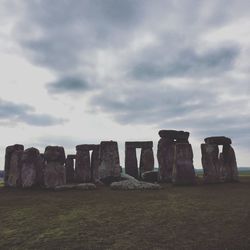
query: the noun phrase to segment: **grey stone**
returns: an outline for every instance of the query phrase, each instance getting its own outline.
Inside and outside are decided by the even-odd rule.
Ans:
[[[153,146],[153,142],[151,141],[127,141],[129,142],[125,142],[125,148],[152,148]]]
[[[126,174],[130,175],[136,178],[138,178],[138,166],[136,152],[136,148],[134,147],[127,147],[126,145],[125,150],[125,170]]]
[[[140,178],[141,176],[144,172],[151,171],[154,169],[154,157],[152,148],[147,148],[149,149],[142,148],[141,152],[140,163]]]
[[[145,182],[129,180],[126,180],[118,182],[113,182],[110,186],[112,190],[158,190],[163,188],[158,184],[149,183]]]
[[[91,181],[95,183],[99,181],[99,172],[100,160],[99,155],[100,147],[99,145],[95,145],[91,154]]]
[[[173,173],[172,180],[173,184],[180,185],[196,184],[195,183],[195,172],[193,164],[193,153],[191,144],[183,143],[178,143],[174,145],[174,157],[175,159],[173,169]]]
[[[223,156],[223,162],[225,174],[225,176],[224,178],[226,182],[238,182],[239,180],[237,164],[236,158],[234,150],[231,145],[224,145],[222,154]]]
[[[5,186],[14,187],[21,187],[22,183],[21,179],[21,175],[22,159],[23,150],[20,146],[20,148],[15,148],[12,152],[10,156],[9,169],[8,174],[7,185]]]
[[[74,167],[74,157],[73,157],[70,155],[68,155],[65,162],[66,176],[66,183],[73,183],[74,181],[75,172]]]
[[[53,189],[56,191],[62,191],[75,189],[82,190],[94,190],[96,189],[96,185],[92,183],[82,183],[78,184],[69,184],[57,186]]]
[[[38,149],[34,148],[28,148],[23,152],[22,159],[22,166],[21,173],[22,187],[26,188],[34,186],[42,186],[43,184],[44,167],[43,160]]]
[[[154,183],[158,181],[158,171],[146,171],[148,172],[144,172],[142,175],[142,180],[146,182],[150,182]]]
[[[230,138],[223,136],[216,136],[212,137],[209,137],[204,139],[205,143],[210,144],[222,145],[231,144],[232,142]]]
[[[220,182],[221,174],[221,162],[218,157],[219,155],[219,149],[218,145],[214,144],[201,144],[202,163],[204,174],[204,182],[207,183],[216,183]]]
[[[102,179],[110,176],[113,177],[120,177],[120,162],[119,157],[118,146],[117,142],[113,141],[102,141],[100,145],[100,157],[99,176],[99,177],[101,181]]]
[[[66,163],[65,162],[65,152],[63,147],[59,146],[48,146],[45,148],[44,157],[45,161],[50,162],[60,162],[62,164]]]
[[[88,150],[84,150],[80,149],[82,150],[77,150],[76,156],[75,169],[75,180],[80,183],[82,182],[87,183],[91,181],[91,170],[90,159],[90,155]]]
[[[189,134],[190,133],[185,131],[169,130],[160,130],[159,133],[158,133],[161,138],[166,138],[171,142],[172,140],[172,142],[176,140],[179,142],[188,142]]]
[[[174,163],[174,143],[168,142],[170,141],[165,138],[161,138],[158,143],[157,156],[159,168],[159,172],[158,175],[159,182],[171,182],[172,180],[172,175]]]
[[[14,151],[19,150],[23,151],[24,150],[24,146],[20,144],[14,144],[16,145],[11,145],[6,147],[5,154],[5,160],[4,171],[5,175],[4,173],[4,178],[5,186],[8,186],[8,180],[9,176],[10,164],[11,156]]]
[[[80,144],[82,145],[77,145],[76,148],[77,151],[83,150],[84,151],[89,151],[94,150],[100,145],[94,144]]]

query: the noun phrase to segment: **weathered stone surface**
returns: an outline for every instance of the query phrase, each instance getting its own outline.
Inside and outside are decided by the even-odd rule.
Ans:
[[[100,164],[99,153],[100,147],[99,145],[95,145],[91,154],[91,181],[95,183],[99,181],[99,168]]]
[[[109,176],[116,177],[120,177],[120,162],[119,157],[118,146],[117,142],[113,141],[102,141],[100,145],[100,157],[99,176],[100,180]]]
[[[157,157],[158,161],[159,169],[158,178],[159,182],[171,182],[172,180],[172,176],[174,161],[174,143],[170,143],[166,138],[161,138],[158,143]]]
[[[142,174],[147,171],[152,171],[154,168],[154,157],[152,148],[147,148],[149,149],[142,148],[141,152],[140,163],[140,178]]]
[[[216,183],[220,182],[221,172],[221,162],[219,159],[219,149],[218,145],[214,144],[201,144],[202,163],[204,174],[204,182],[207,183]]]
[[[75,169],[75,180],[80,183],[83,182],[83,183],[87,183],[91,181],[91,168],[90,159],[90,155],[88,150],[84,150],[80,149],[82,150],[77,150],[76,156]]]
[[[20,144],[14,144],[16,145],[11,145],[6,147],[5,155],[5,159],[4,172],[5,170],[4,178],[5,186],[8,186],[8,180],[9,176],[10,164],[11,156],[14,151],[19,150],[23,151],[24,150],[24,146]]]
[[[149,183],[140,181],[127,180],[123,180],[125,181],[113,182],[110,186],[112,190],[157,190],[161,189],[161,186],[158,184]]]
[[[75,172],[74,167],[74,157],[76,156],[72,157],[72,155],[68,155],[65,162],[66,176],[66,183],[73,183],[74,181]]]
[[[170,141],[178,140],[180,142],[188,142],[189,134],[190,133],[185,131],[169,130],[160,130],[159,133],[158,133],[161,138],[166,138]]]
[[[47,146],[45,150],[44,156],[45,160],[44,181],[45,187],[48,188],[55,188],[56,186],[65,185],[66,183],[66,171],[64,166],[65,160],[65,154],[64,149],[63,147],[55,146]]]
[[[45,161],[50,162],[60,162],[62,164],[66,163],[65,162],[65,152],[63,147],[59,146],[47,146],[45,149],[44,157]]]
[[[127,141],[129,142],[125,142],[125,148],[152,148],[153,146],[153,142],[151,141]]]
[[[10,150],[12,151],[10,157],[9,166],[8,177],[7,181],[6,186],[13,187],[20,187],[22,183],[21,180],[21,173],[22,161],[21,163],[23,151],[22,147],[19,147],[15,148],[14,146],[13,152],[11,148]]]
[[[142,175],[142,180],[146,182],[151,182],[153,183],[158,181],[158,171],[146,171],[148,172],[144,172]]]
[[[76,184],[76,189],[83,190],[95,190],[96,189],[96,185],[92,183],[81,183],[77,185]]]
[[[177,185],[194,184],[195,184],[195,172],[193,164],[193,153],[191,144],[183,143],[178,143],[174,145],[174,154],[175,162],[173,167],[173,171],[172,182]]]
[[[225,174],[224,178],[226,182],[235,182],[239,181],[238,171],[236,158],[234,150],[231,145],[224,145],[222,154],[223,156],[223,162]]]
[[[125,151],[125,170],[126,174],[127,174],[136,178],[138,178],[138,166],[136,152],[136,148],[134,147],[127,147],[127,145],[126,144]]]
[[[68,154],[67,157],[69,159],[74,159],[72,160],[76,159],[76,155],[74,154]]]
[[[57,186],[65,185],[66,183],[66,171],[64,165],[63,166],[60,162],[52,161],[51,162],[47,162],[45,165],[44,178],[44,183],[46,188],[54,188]]]
[[[231,144],[232,142],[230,138],[222,136],[217,136],[213,137],[209,137],[204,139],[205,143],[210,144],[222,145]]]
[[[77,145],[76,148],[77,151],[81,150],[85,151],[89,151],[97,149],[95,148],[99,146],[100,145],[94,144],[80,144],[82,145]]]
[[[56,191],[62,191],[75,189],[84,190],[94,190],[96,189],[96,185],[92,183],[82,183],[80,184],[69,184],[58,186],[57,186],[53,189]]]
[[[43,185],[43,175],[44,175],[43,171],[44,171],[43,167],[44,167],[42,158],[38,149],[34,148],[28,148],[23,152],[22,159],[22,166],[21,173],[22,187],[26,188],[34,186],[39,186]]]

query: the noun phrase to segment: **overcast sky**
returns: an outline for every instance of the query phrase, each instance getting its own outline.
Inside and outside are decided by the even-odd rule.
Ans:
[[[102,140],[115,140],[119,142],[121,162],[124,166],[124,141],[129,140],[153,140],[156,153],[159,129],[178,129],[190,131],[190,141],[193,146],[195,157],[195,167],[200,167],[200,145],[206,136],[221,135],[231,137],[237,156],[239,166],[250,166],[250,134],[249,130],[250,120],[250,1],[242,0],[186,0],[180,1],[166,0],[6,0],[0,0],[0,169],[3,169],[5,146],[20,142],[26,147],[35,146],[43,152],[45,146],[51,144],[64,146],[67,153],[74,153],[76,144],[91,143],[98,143]]]

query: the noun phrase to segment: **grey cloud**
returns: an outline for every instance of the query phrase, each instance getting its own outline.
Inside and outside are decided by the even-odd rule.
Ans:
[[[57,118],[47,114],[39,114],[35,113],[35,109],[32,106],[24,104],[19,104],[7,101],[0,99],[0,120],[2,125],[10,123],[13,124],[21,122],[29,125],[38,126],[50,126],[64,123],[66,119]]]
[[[72,93],[70,92],[80,93],[88,91],[91,87],[88,82],[78,77],[70,77],[66,76],[54,82],[47,84],[47,88],[50,93],[60,94],[61,93]]]

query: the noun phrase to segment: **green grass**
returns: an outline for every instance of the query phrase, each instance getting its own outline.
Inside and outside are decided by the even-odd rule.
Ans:
[[[0,187],[0,249],[130,249],[238,249],[250,249],[250,177],[243,176],[240,183],[209,185],[199,185],[191,187],[174,187],[170,185],[164,185],[164,190],[144,191],[113,191],[106,187],[102,187],[94,191],[86,191],[74,190],[57,192],[42,190],[19,190]]]

